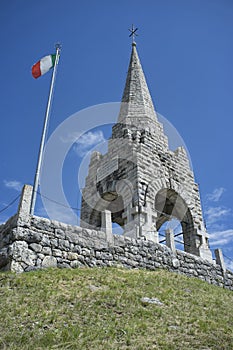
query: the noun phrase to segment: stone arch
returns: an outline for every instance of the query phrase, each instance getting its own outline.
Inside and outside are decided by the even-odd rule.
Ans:
[[[198,237],[196,236],[194,228],[194,224],[192,215],[187,203],[179,193],[173,189],[169,188],[163,188],[158,191],[155,197],[154,209],[157,213],[156,225],[156,229],[159,230],[162,225],[167,221],[175,217],[180,223],[182,228],[184,245],[184,251],[192,253],[196,250]]]
[[[112,223],[115,223],[119,225],[123,228],[125,223],[125,218],[123,214],[127,207],[131,205],[133,198],[133,185],[129,180],[125,179],[119,179],[121,180],[113,179],[111,175],[110,177],[104,179],[97,184],[97,188],[99,199],[96,204],[90,215],[90,220],[91,224],[97,224],[99,228],[101,224],[101,211],[107,210],[111,212]]]
[[[99,228],[101,227],[101,212],[105,210],[109,210],[111,212],[111,216],[112,222],[117,224],[122,227],[124,227],[124,220],[122,216],[124,209],[124,204],[122,196],[117,194],[116,192],[106,192],[101,195],[101,199],[97,202],[95,206],[92,210],[90,214],[90,225],[95,226]]]
[[[156,195],[160,190],[169,188],[173,190],[179,194],[187,204],[188,205],[189,205],[191,201],[191,197],[189,193],[188,193],[184,184],[181,184],[174,180],[174,179],[164,177],[160,177],[155,179],[149,184],[150,191],[153,198],[155,198]]]
[[[105,210],[111,211],[111,217],[112,223],[115,223],[124,228],[125,218],[123,214],[128,205],[132,202],[132,196],[133,192],[132,185],[127,179],[117,180],[105,179],[98,183],[97,187],[99,199],[96,202],[92,210],[91,211],[89,220],[90,224],[94,226],[101,227],[101,213]]]

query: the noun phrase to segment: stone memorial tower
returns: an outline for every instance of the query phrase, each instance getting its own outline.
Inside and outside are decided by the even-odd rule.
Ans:
[[[104,230],[111,235],[112,222],[121,226],[124,231],[124,235],[137,239],[141,238],[159,242],[158,231],[166,221],[176,218],[181,224],[185,251],[212,261],[212,257],[208,242],[208,235],[205,228],[202,211],[198,186],[195,182],[186,152],[183,147],[179,147],[174,151],[170,150],[167,137],[164,133],[163,126],[158,120],[137,52],[136,43],[133,41],[131,55],[126,82],[117,123],[112,127],[112,135],[108,142],[108,152],[103,155],[98,152],[93,152],[90,162],[88,175],[82,195],[81,224],[84,227]]]

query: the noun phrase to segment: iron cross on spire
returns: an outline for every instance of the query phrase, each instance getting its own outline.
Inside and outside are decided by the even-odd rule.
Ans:
[[[130,33],[129,37],[132,37],[132,43],[135,43],[135,36],[137,36],[139,35],[135,32],[139,29],[137,27],[136,29],[132,23],[132,27],[133,28],[129,29]]]

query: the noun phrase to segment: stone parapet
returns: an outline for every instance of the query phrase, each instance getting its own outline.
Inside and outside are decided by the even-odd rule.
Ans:
[[[142,239],[135,239],[120,235],[110,235],[105,232],[87,229],[76,226],[67,225],[59,222],[34,216],[30,216],[24,223],[21,218],[18,222],[14,216],[4,225],[0,226],[0,270],[4,271],[9,270],[19,273],[39,269],[51,267],[69,268],[88,267],[121,266],[127,268],[140,268],[152,270],[159,268],[166,269],[172,272],[180,273],[190,277],[195,277],[212,284],[232,290],[233,290],[233,273],[224,269],[219,265],[185,252],[177,250],[173,251],[165,245]]]

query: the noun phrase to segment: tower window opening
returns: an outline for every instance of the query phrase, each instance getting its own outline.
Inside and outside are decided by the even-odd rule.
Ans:
[[[173,232],[174,236],[175,246],[177,250],[179,250],[184,251],[183,232],[181,224],[179,220],[174,218],[172,219],[167,221],[162,225],[158,231],[159,235],[159,243],[167,245],[166,244],[166,232],[167,230],[171,230]]]
[[[116,222],[112,222],[112,233],[116,235],[123,235],[124,231],[123,227],[117,223]]]

